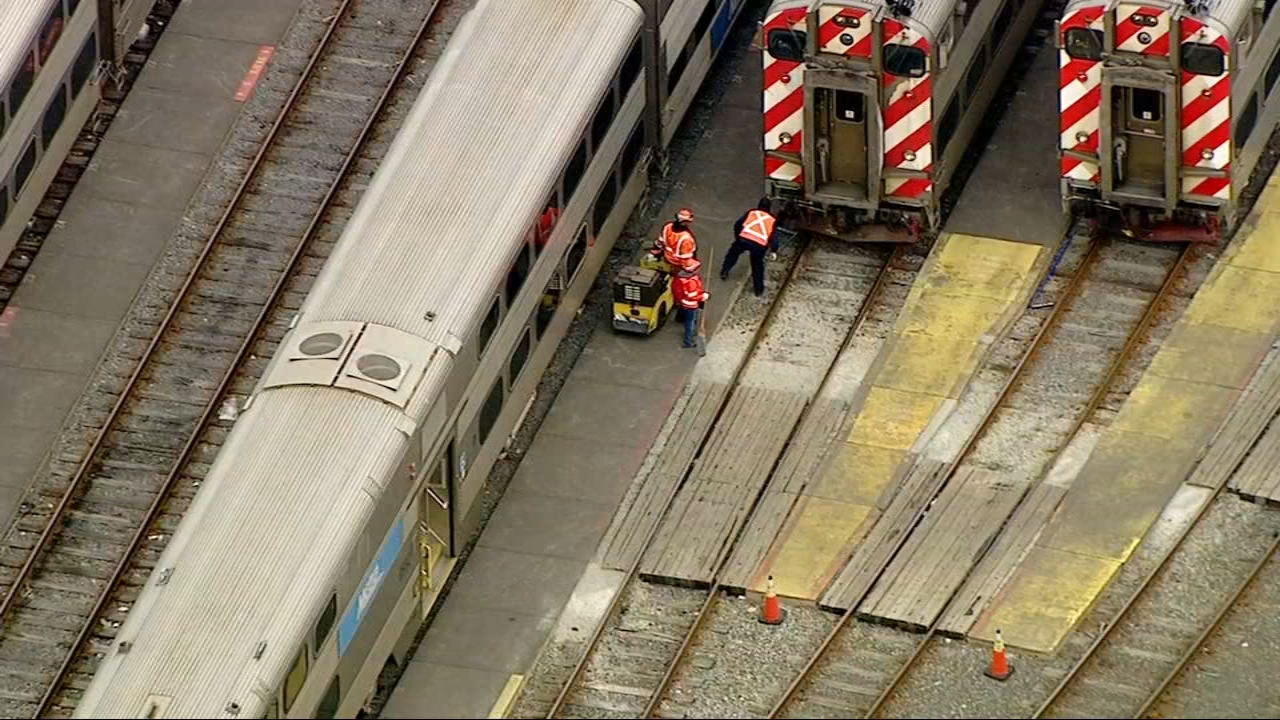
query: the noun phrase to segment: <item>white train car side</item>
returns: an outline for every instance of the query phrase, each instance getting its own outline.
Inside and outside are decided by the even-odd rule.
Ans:
[[[366,704],[386,663],[403,663],[409,643],[478,520],[478,499],[490,469],[526,412],[539,379],[646,185],[649,157],[667,145],[744,0],[481,0],[459,26],[312,290],[76,710],[76,717],[353,717]]]

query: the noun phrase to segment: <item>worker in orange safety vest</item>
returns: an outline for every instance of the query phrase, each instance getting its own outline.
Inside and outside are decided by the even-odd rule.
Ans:
[[[660,255],[673,272],[682,268],[687,260],[696,257],[696,241],[689,227],[694,219],[693,211],[686,208],[678,211],[674,220],[664,225],[661,232],[656,240],[652,254],[656,256]]]
[[[762,296],[764,292],[764,261],[767,250],[770,254],[770,259],[776,259],[777,239],[775,232],[776,219],[770,212],[770,200],[766,197],[760,199],[754,208],[746,212],[734,225],[734,239],[726,254],[720,273],[720,279],[725,280],[743,252],[749,252],[754,290],[755,296]]]
[[[698,273],[701,266],[700,261],[691,257],[681,267],[672,280],[672,291],[677,305],[680,309],[684,326],[683,348],[695,348],[695,339],[699,324],[700,315],[709,296]]]

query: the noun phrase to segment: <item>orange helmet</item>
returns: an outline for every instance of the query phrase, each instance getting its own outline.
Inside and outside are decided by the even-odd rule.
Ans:
[[[690,258],[683,264],[683,269],[689,272],[697,272],[701,266],[701,262],[695,258]]]
[[[692,209],[684,208],[678,211],[675,218],[677,222],[684,223],[691,223],[694,219],[694,215]]]

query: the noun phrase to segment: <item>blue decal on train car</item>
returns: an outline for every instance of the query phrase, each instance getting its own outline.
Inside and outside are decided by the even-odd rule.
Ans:
[[[713,53],[717,52],[721,45],[729,29],[734,13],[734,6],[740,4],[743,0],[725,0],[721,6],[711,26],[711,41]]]
[[[344,613],[339,626],[338,639],[338,655],[343,655],[346,651],[396,559],[402,546],[404,537],[404,518],[402,517],[394,525],[365,574],[350,605]]]

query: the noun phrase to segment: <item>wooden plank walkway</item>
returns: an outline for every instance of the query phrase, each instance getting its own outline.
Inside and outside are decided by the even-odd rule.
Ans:
[[[1280,472],[1275,462],[1280,458],[1280,424],[1273,422],[1280,409],[1280,360],[1274,360],[1261,370],[1234,408],[1188,482],[1209,487],[1217,487],[1229,480],[1228,488],[1247,499],[1263,502],[1280,502]]]
[[[753,386],[740,386],[731,396],[726,410],[714,429],[687,482],[681,487],[671,510],[664,519],[657,536],[641,562],[641,577],[648,580],[700,586],[710,584],[726,553],[754,507],[808,400],[808,395]]]
[[[875,620],[923,633],[932,625],[983,550],[992,543],[1027,488],[1027,482],[982,469],[961,468],[928,510],[924,518],[856,612],[861,619]]]
[[[997,539],[995,544],[970,576],[939,623],[938,633],[962,638],[966,635],[987,605],[1008,579],[1026,554],[1057,507],[1066,490],[1064,486],[1042,482],[1035,486],[1014,513],[1005,529]]]
[[[643,543],[660,515],[673,489],[685,475],[704,439],[710,431],[721,403],[730,387],[723,383],[690,383],[678,404],[669,431],[654,463],[646,470],[642,468],[643,481],[623,514],[615,518],[602,542],[601,563],[605,568],[628,571],[643,550]]]
[[[818,477],[819,470],[850,408],[849,403],[838,399],[821,398],[816,400],[785,453],[726,568],[721,581],[724,586],[735,589],[748,589],[759,585],[761,578],[755,577],[779,532],[787,521],[796,501],[811,480]]]
[[[874,522],[866,536],[854,549],[851,556],[841,571],[819,599],[819,606],[831,610],[847,610],[863,597],[875,581],[881,568],[892,554],[899,539],[914,528],[917,518],[945,480],[946,463],[921,458],[906,461],[901,465],[897,475],[877,501],[875,510],[868,520]]]

